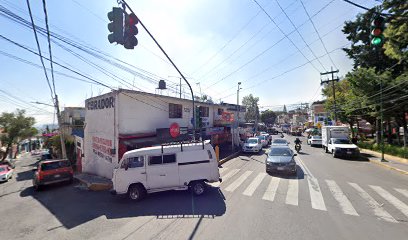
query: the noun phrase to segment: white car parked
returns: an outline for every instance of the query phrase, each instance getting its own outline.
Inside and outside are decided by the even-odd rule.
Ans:
[[[269,143],[269,142],[266,136],[265,135],[261,135],[256,137],[259,139],[260,139],[262,146],[263,147],[267,147]]]
[[[256,137],[252,137],[247,139],[246,140],[243,146],[242,151],[245,152],[254,152],[259,153],[262,149],[262,144],[260,139]]]
[[[203,142],[197,142],[173,144],[137,149],[125,153],[119,163],[119,167],[114,169],[112,181],[113,185],[112,194],[127,194],[130,199],[137,201],[141,199],[148,193],[170,190],[186,190],[191,189],[195,195],[200,195],[204,193],[206,189],[206,182],[210,183],[215,182],[222,181],[218,168],[218,162],[213,148],[208,141]]]

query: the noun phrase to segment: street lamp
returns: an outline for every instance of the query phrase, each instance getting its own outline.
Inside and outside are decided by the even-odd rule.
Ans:
[[[56,94],[55,97],[55,105],[53,105],[36,101],[37,102],[32,102],[32,103],[54,107],[56,108],[57,118],[59,127],[61,147],[62,157],[63,159],[67,159],[66,146],[65,148],[64,134],[62,128],[62,120],[58,105],[58,99]]]

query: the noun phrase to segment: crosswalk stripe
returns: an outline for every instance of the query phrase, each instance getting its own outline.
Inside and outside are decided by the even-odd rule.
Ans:
[[[280,178],[272,177],[270,182],[262,198],[262,199],[270,201],[274,201],[275,196],[280,180]]]
[[[327,211],[324,201],[318,182],[316,178],[307,177],[309,188],[310,195],[311,199],[312,208],[320,210]]]
[[[287,204],[293,205],[297,206],[298,204],[298,181],[300,180],[294,179],[290,179],[289,182],[288,189],[285,202]]]
[[[340,188],[335,181],[331,180],[326,180],[326,182],[333,196],[339,203],[341,208],[344,213],[350,215],[359,216],[359,215],[354,208],[349,200]]]
[[[224,182],[233,176],[240,171],[238,170],[240,169],[232,169],[232,170],[228,172],[225,176],[222,176],[222,181]],[[215,182],[217,183],[210,184],[215,187],[221,186],[219,185],[222,183],[218,182]]]
[[[266,175],[266,173],[259,173],[256,177],[251,183],[245,190],[243,193],[244,195],[248,196],[252,196],[254,192],[259,185],[262,181]]]
[[[227,170],[229,168],[224,167],[223,168],[219,168],[219,173],[221,174]]]
[[[391,194],[387,191],[383,189],[384,188],[378,186],[374,186],[370,185],[371,188],[376,192],[399,210],[406,216],[408,217],[408,205],[407,205]]]
[[[395,190],[403,195],[408,198],[408,190],[396,188],[394,188]]]
[[[355,183],[350,183],[349,181],[349,183],[358,193],[367,203],[369,207],[371,207],[373,210],[375,215],[381,219],[386,221],[391,222],[397,223],[397,221],[387,212],[380,206],[380,204],[365,191],[357,184]]]
[[[231,191],[233,191],[241,185],[247,178],[252,172],[253,171],[247,171],[239,177],[227,187],[224,189],[227,191],[233,192]]]

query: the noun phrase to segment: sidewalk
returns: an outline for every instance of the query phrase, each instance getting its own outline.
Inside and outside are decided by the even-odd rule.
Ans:
[[[381,161],[381,153],[380,153],[366,149],[361,149],[361,153],[368,155],[369,159],[369,161],[383,167],[388,169],[397,171],[403,174],[404,174],[408,175],[408,159],[398,157],[386,154],[384,154],[384,157],[385,161]]]
[[[111,189],[113,184],[111,180],[103,177],[85,173],[78,173],[74,175],[75,180],[76,179],[88,189],[92,191],[100,191],[107,190]]]
[[[222,145],[218,146],[220,147],[219,161],[219,165],[221,165],[227,161],[235,157],[240,153],[240,149],[235,148],[234,150],[232,149],[230,144],[226,145]]]

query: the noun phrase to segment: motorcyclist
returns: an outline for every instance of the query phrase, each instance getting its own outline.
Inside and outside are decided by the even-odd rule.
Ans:
[[[298,138],[296,138],[295,142],[294,140],[295,145],[295,149],[299,152],[301,148],[301,145],[302,141]]]

